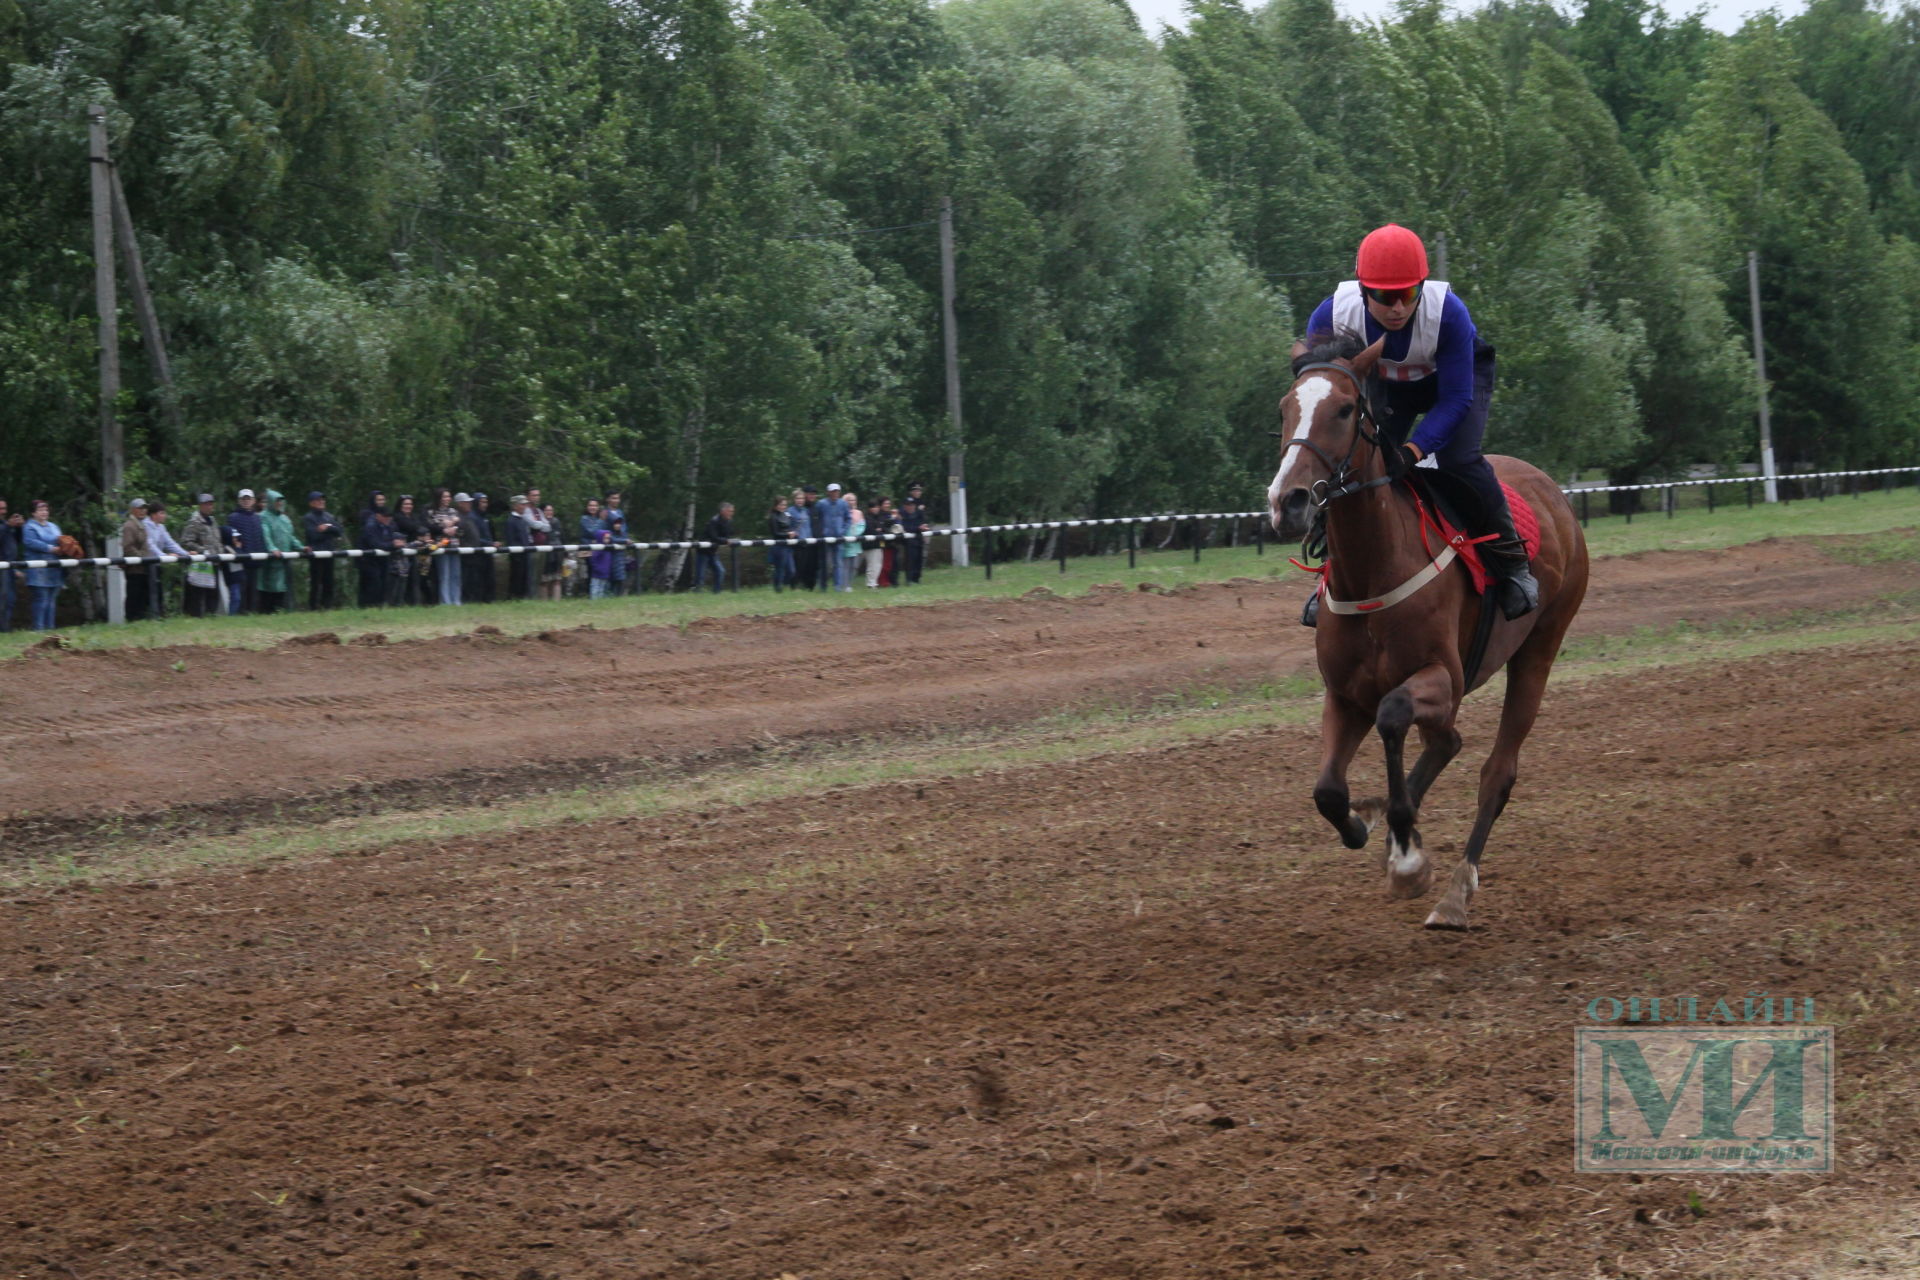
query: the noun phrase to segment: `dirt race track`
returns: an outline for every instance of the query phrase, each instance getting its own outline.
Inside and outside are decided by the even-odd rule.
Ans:
[[[14,890],[0,908],[0,1277],[426,1276],[499,1278],[1299,1277],[1911,1276],[1913,1269],[1825,1271],[1829,1242],[1869,1246],[1920,1194],[1913,849],[1920,836],[1920,644],[1888,642],[1594,679],[1550,689],[1465,936],[1420,930],[1429,903],[1386,902],[1371,854],[1342,851],[1310,807],[1316,733],[1295,725],[1076,761],[642,820],[626,819],[159,880]],[[763,736],[1016,721],[1087,700],[1299,671],[1310,661],[1293,582],[976,605],[636,633],[241,651],[179,651],[32,655],[6,674],[4,712],[13,729],[0,786],[16,848],[107,812],[150,813],[159,794],[212,814],[360,788],[499,789],[502,739],[555,772],[630,753],[725,756]],[[1750,993],[1812,997],[1838,1030],[1837,1168],[1825,1175],[1649,1176],[1573,1172],[1572,1031],[1593,996]],[[1914,584],[1910,566],[1845,572],[1784,543],[1726,553],[1601,561],[1579,635],[1859,603]],[[1464,757],[1433,789],[1421,825],[1444,870],[1457,855],[1497,702],[1469,702]]]

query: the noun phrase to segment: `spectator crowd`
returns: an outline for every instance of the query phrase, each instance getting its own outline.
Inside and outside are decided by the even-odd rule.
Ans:
[[[306,563],[306,608],[433,606],[584,595],[596,598],[641,592],[651,544],[633,534],[621,491],[589,499],[576,521],[568,523],[535,487],[510,496],[502,513],[487,494],[442,488],[425,499],[375,490],[351,519],[334,514],[325,492],[311,491],[297,518],[276,489],[239,489],[232,509],[220,515],[215,495],[203,491],[177,527],[163,501],[131,500],[118,531],[121,555],[147,562],[125,566],[125,617],[130,621],[168,616],[171,581],[159,557],[240,554],[250,558],[188,564],[180,604],[189,617],[281,612],[292,605],[295,560]],[[697,536],[693,583],[724,590],[733,558],[726,545],[737,540],[764,540],[773,589],[851,592],[858,581],[873,589],[920,582],[929,525],[921,484],[912,484],[898,504],[885,497],[863,501],[833,482],[823,492],[808,484],[772,500],[762,529],[737,524],[735,504],[722,502]],[[51,630],[69,571],[57,565],[20,567],[19,562],[97,556],[52,520],[49,502],[36,499],[17,512],[0,498],[0,560],[13,566],[0,571],[0,630],[12,630],[19,596],[34,630]],[[331,554],[355,549],[390,554],[336,558]],[[504,591],[498,563],[507,560]],[[688,540],[681,533],[659,541]]]

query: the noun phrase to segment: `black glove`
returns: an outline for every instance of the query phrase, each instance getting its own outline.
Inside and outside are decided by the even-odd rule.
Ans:
[[[1412,446],[1407,444],[1389,445],[1386,451],[1386,466],[1389,475],[1397,479],[1403,476],[1416,465],[1417,460],[1412,450]]]

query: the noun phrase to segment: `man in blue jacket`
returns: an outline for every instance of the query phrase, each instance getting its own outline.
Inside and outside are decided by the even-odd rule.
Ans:
[[[238,494],[239,508],[231,513],[227,522],[237,536],[233,549],[246,554],[265,553],[268,548],[254,493],[250,488],[242,488]],[[262,562],[243,560],[234,563],[230,571],[230,614],[251,613],[256,609],[256,581]]]
[[[829,483],[825,496],[814,507],[813,518],[814,536],[822,538],[838,538],[848,536],[851,524],[851,514],[841,496],[843,489],[838,483]],[[845,585],[847,572],[846,560],[840,553],[840,543],[824,545],[820,550],[820,590],[831,590]]]
[[[1383,434],[1410,467],[1426,460],[1470,489],[1481,507],[1482,531],[1498,534],[1494,541],[1480,544],[1484,562],[1496,579],[1496,597],[1507,619],[1520,617],[1538,606],[1538,588],[1502,488],[1480,450],[1495,380],[1495,349],[1481,338],[1465,304],[1445,282],[1429,280],[1427,254],[1417,233],[1390,223],[1365,236],[1356,255],[1356,279],[1344,282],[1315,309],[1308,325],[1307,346],[1347,336],[1367,346],[1386,339],[1374,376],[1380,390],[1369,398]],[[1317,591],[1302,617],[1304,626],[1317,623]]]

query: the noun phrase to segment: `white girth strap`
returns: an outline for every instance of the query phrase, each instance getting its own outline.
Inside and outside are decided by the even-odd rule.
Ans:
[[[1407,599],[1436,578],[1452,563],[1456,554],[1453,545],[1448,545],[1428,566],[1388,593],[1369,599],[1353,601],[1334,600],[1326,589],[1326,579],[1322,579],[1322,596],[1324,605],[1336,614],[1351,615],[1375,613],[1391,607]]]

